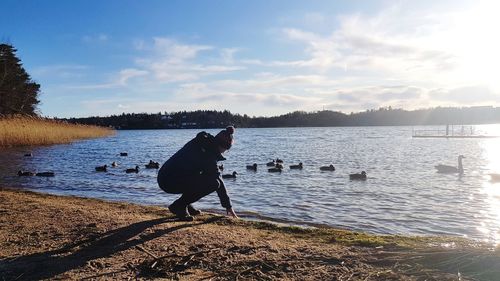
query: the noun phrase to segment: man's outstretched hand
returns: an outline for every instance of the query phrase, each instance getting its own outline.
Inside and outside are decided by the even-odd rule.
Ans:
[[[234,218],[239,218],[235,212],[234,212],[233,208],[228,208],[226,209],[227,215],[228,215]]]

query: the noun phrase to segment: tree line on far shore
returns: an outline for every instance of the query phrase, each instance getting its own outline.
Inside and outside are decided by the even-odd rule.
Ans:
[[[102,117],[92,117],[63,119],[69,122],[75,123],[113,127],[119,129],[146,129],[219,128],[229,125],[234,125],[238,127],[256,128],[263,127],[315,127],[348,126],[421,125],[442,125],[447,124],[454,125],[481,124],[500,123],[500,107],[482,106],[480,107],[441,107],[409,111],[401,109],[392,109],[391,107],[368,110],[362,112],[346,114],[341,112],[326,110],[311,112],[298,111],[274,117],[251,117],[247,115],[234,114],[228,111],[205,110],[170,112],[161,112],[153,114],[143,113],[132,113]]]

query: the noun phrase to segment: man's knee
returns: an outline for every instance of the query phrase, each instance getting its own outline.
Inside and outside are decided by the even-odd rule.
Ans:
[[[171,194],[180,194],[182,193],[182,189],[177,186],[171,184],[167,184],[164,182],[158,182],[159,187],[165,192]]]
[[[207,194],[211,193],[217,190],[221,186],[221,182],[220,179],[211,177],[209,178],[205,178],[198,182],[198,184],[196,188],[198,190],[202,193]]]

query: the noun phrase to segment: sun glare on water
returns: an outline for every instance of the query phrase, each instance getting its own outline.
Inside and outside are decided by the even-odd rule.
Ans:
[[[482,187],[482,191],[487,197],[486,202],[488,206],[490,217],[488,221],[483,222],[483,225],[478,229],[483,233],[488,234],[490,238],[496,245],[500,245],[500,182],[494,182],[489,174],[500,174],[500,138],[495,138],[493,139],[487,139],[482,141],[481,144],[483,156],[487,161],[485,168],[485,174]],[[489,135],[500,136],[500,125],[488,125],[483,127],[484,131]]]
[[[481,142],[482,149],[484,158],[487,159],[487,164],[485,168],[491,173],[495,173],[500,174],[500,138],[494,138],[490,139],[486,139]],[[480,130],[482,134],[492,136],[500,136],[500,124],[493,124],[491,125],[483,125]]]

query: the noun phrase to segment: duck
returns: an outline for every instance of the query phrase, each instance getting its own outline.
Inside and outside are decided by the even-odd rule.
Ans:
[[[35,173],[34,172],[24,171],[20,171],[22,170],[18,171],[17,175],[20,176],[35,176]]]
[[[225,170],[224,169],[224,168],[223,164],[222,164],[218,166],[218,169],[221,171]]]
[[[24,154],[24,157],[31,157],[34,155],[31,153],[28,153]]]
[[[364,171],[360,172],[362,173],[358,173],[350,174],[349,176],[350,180],[366,180],[367,178],[366,172]]]
[[[121,151],[120,156],[128,156],[128,153],[126,152],[122,152]]]
[[[290,169],[303,169],[303,163],[301,162],[297,165],[292,165],[291,164]]]
[[[453,174],[457,173],[461,175],[465,174],[464,173],[464,171],[462,163],[462,159],[466,158],[462,155],[459,155],[458,158],[458,168],[453,166],[445,165],[440,164],[435,166],[436,170],[437,168],[437,173]]]
[[[274,159],[270,162],[266,163],[266,166],[271,167],[275,166],[276,164],[275,160]]]
[[[335,167],[331,164],[328,166],[324,166],[320,167],[320,170],[323,171],[335,171]]]
[[[234,170],[232,174],[226,174],[222,175],[222,178],[228,179],[229,178],[236,178],[237,172],[235,171]]]
[[[126,173],[138,173],[139,171],[139,166],[135,165],[137,166],[134,168],[130,168],[125,170]]]
[[[114,160],[111,164],[112,167],[117,167],[118,165],[119,164],[115,161]]]
[[[39,172],[41,173],[36,173],[35,176],[42,177],[54,177],[55,175],[55,173],[53,172]]]
[[[283,166],[283,165],[278,163],[278,164],[275,165],[275,167],[271,168],[268,169],[268,172],[282,172]]]
[[[282,165],[283,161],[283,160],[279,158],[277,158],[275,162],[277,163],[281,163]]]
[[[493,174],[489,174],[491,178],[490,181],[496,183],[496,182],[500,182],[500,174],[496,174],[492,173]]]
[[[247,164],[246,169],[250,170],[257,171],[257,164],[255,163],[252,165],[248,165]]]
[[[159,169],[159,163],[157,162],[152,161],[154,160],[150,160],[148,164],[147,164],[144,166],[148,169]]]
[[[99,172],[106,172],[107,170],[107,165],[103,165],[105,166],[99,166],[95,167],[95,170]]]

